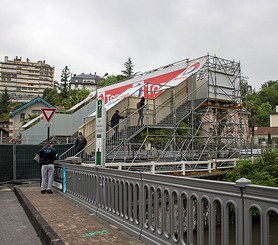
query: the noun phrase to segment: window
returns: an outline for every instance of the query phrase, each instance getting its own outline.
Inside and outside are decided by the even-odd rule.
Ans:
[[[259,145],[264,145],[266,143],[266,139],[262,137],[258,138],[258,141]]]
[[[25,113],[20,113],[20,121],[24,121],[25,119]]]
[[[41,110],[34,110],[33,109],[32,114],[37,115],[37,116],[41,114]]]

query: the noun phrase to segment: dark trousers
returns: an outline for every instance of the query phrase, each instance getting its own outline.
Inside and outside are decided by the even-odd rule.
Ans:
[[[115,127],[114,128],[114,133],[113,140],[116,144],[118,141],[119,131],[118,130],[118,126],[117,126]]]
[[[138,125],[141,125],[139,124],[143,125],[143,119],[144,117],[143,112],[143,108],[142,108],[138,110],[139,116],[138,121]]]
[[[81,149],[76,149],[76,154],[80,152],[80,157],[81,157],[81,160],[83,158],[83,153],[85,152],[83,150],[84,148],[81,148]],[[81,152],[80,151],[81,151]]]

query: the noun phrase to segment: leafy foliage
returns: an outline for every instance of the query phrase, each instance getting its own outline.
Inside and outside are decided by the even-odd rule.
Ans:
[[[104,79],[99,83],[98,84],[98,88],[104,87],[110,85],[123,81],[125,78],[125,76],[121,75],[116,75],[118,76],[112,75],[109,76]]]
[[[68,98],[66,98],[62,101],[63,105],[66,110],[71,108],[73,106],[85,99],[89,94],[89,91],[84,89],[80,89],[76,90],[70,90],[68,94]]]
[[[274,152],[271,150],[266,150],[263,155],[263,157],[259,159],[255,159],[253,163],[251,159],[246,159],[240,160],[236,167],[232,170],[228,171],[226,181],[234,182],[239,179],[243,177],[251,180],[253,184],[278,187],[278,152]]]
[[[258,106],[257,111],[256,121],[256,125],[259,125],[263,127],[269,127],[270,125],[270,118],[269,116],[272,111],[272,108],[270,103],[269,102],[265,102]]]
[[[251,118],[254,118],[255,124],[255,126],[259,126],[266,127],[270,125],[269,119],[269,115],[274,109],[278,103],[278,80],[274,81],[271,80],[266,82],[262,85],[260,90],[257,92],[254,91],[250,94],[247,93],[247,89],[248,85],[247,79],[242,78],[240,86],[241,90],[241,95],[243,96],[247,96],[248,105],[248,111],[250,112],[249,125],[250,127],[251,125]]]
[[[46,88],[43,93],[43,99],[47,101],[49,103],[53,105],[59,105],[61,103],[61,99],[59,95],[57,90],[52,88]]]

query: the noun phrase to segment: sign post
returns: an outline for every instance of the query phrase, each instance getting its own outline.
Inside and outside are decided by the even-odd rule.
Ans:
[[[105,160],[106,132],[106,110],[104,105],[104,101],[103,99],[99,99],[98,101],[97,99],[96,118],[96,143],[95,162],[97,166],[100,166],[105,167]]]
[[[41,108],[41,110],[44,116],[48,123],[47,125],[46,123],[47,131],[47,140],[49,143],[50,133],[50,128],[52,125],[50,122],[50,121],[52,117],[56,111],[56,108]]]

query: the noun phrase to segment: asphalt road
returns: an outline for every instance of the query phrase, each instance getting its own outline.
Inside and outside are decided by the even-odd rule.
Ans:
[[[40,245],[42,244],[33,227],[25,213],[13,191],[13,185],[0,185],[0,245]]]

